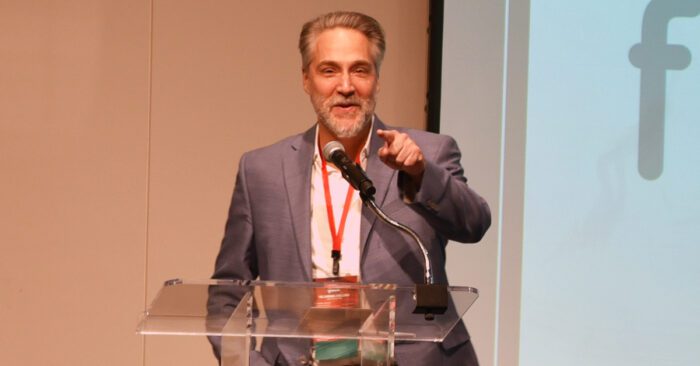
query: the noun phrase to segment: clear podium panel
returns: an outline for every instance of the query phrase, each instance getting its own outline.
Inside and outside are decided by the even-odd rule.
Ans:
[[[477,289],[468,287],[448,287],[449,300],[447,310],[442,314],[435,314],[434,320],[426,320],[424,314],[413,314],[416,304],[414,287],[389,284],[361,284],[334,282],[295,283],[277,282],[218,280],[196,281],[174,280],[166,283],[143,316],[138,326],[138,332],[147,335],[189,335],[325,339],[359,339],[361,344],[372,341],[388,341],[393,348],[393,341],[403,340],[439,342],[444,339],[478,297]]]
[[[248,291],[240,300],[224,327],[241,328],[247,329],[245,336],[239,336],[221,337],[220,362],[220,366],[249,365],[251,349],[253,339],[250,334],[250,321],[252,318],[252,312],[254,304],[253,294]]]

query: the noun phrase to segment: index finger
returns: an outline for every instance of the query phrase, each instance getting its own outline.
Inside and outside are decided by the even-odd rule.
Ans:
[[[377,135],[383,139],[389,144],[393,142],[398,132],[394,130],[386,130],[378,129],[377,131]]]

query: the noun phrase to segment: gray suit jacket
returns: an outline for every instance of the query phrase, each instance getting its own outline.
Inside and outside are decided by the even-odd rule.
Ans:
[[[299,282],[312,281],[310,228],[310,189],[315,127],[304,133],[244,154],[241,159],[228,219],[213,278],[220,279],[252,279]],[[460,162],[460,152],[454,140],[446,136],[411,129],[395,128],[409,134],[422,150],[426,161],[426,168],[420,190],[411,204],[404,202],[402,188],[403,174],[388,167],[379,160],[377,152],[384,142],[376,134],[376,129],[388,129],[377,117],[374,122],[366,171],[376,188],[375,201],[389,216],[416,231],[428,249],[433,266],[435,283],[447,283],[445,268],[445,248],[447,241],[478,242],[490,226],[490,212],[487,203],[467,185]],[[410,238],[377,219],[370,210],[363,206],[361,224],[361,278],[364,283],[392,283],[410,285],[423,282],[423,257]],[[397,345],[395,352],[399,365],[477,365],[465,326],[461,324],[440,344],[422,344],[418,343]],[[263,343],[262,355],[270,364],[298,364],[299,351],[282,341],[269,340]]]

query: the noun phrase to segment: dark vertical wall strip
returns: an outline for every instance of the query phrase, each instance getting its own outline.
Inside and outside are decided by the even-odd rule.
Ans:
[[[442,54],[444,11],[444,0],[430,0],[429,27],[429,40],[428,81],[427,104],[427,130],[433,132],[439,133],[440,129],[441,88]]]

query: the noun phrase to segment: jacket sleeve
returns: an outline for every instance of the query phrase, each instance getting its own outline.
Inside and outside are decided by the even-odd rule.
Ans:
[[[425,169],[422,180],[419,185],[414,184],[404,172],[399,172],[398,185],[403,199],[429,222],[437,232],[447,239],[465,243],[479,242],[491,224],[491,216],[489,207],[485,200],[468,186],[460,161],[461,154],[457,145],[453,138],[446,136],[441,136],[439,146],[429,156],[424,153],[425,161]]]
[[[228,279],[253,280],[258,277],[258,270],[252,218],[250,196],[248,190],[248,183],[246,179],[246,154],[241,159],[225,228],[225,234],[215,264],[213,279]]]
[[[241,159],[231,202],[223,240],[215,264],[215,269],[211,279],[244,280],[255,280],[258,276],[258,270],[248,187],[246,179],[246,156],[244,155]],[[244,294],[242,291],[237,291],[231,286],[210,286],[207,306],[207,324],[213,326],[213,333],[224,325]],[[222,349],[222,339],[218,336],[209,336],[208,339],[212,346],[214,354],[220,361]],[[269,364],[258,352],[251,350],[251,364],[260,366]]]

